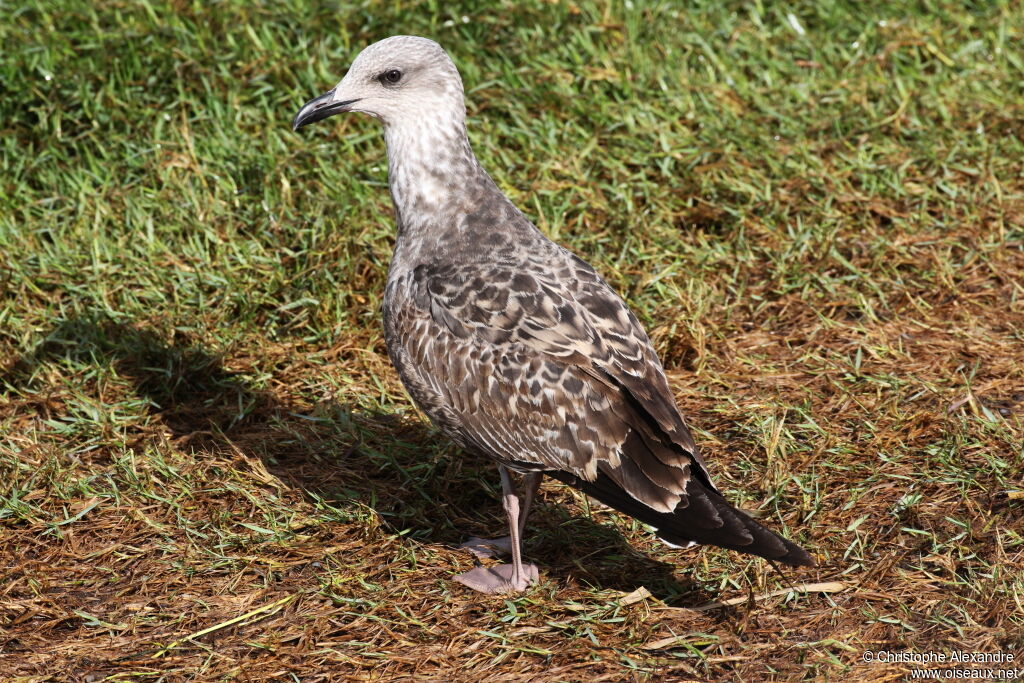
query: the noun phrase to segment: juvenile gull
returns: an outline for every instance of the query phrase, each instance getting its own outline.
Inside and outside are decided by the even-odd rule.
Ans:
[[[465,585],[484,592],[522,591],[538,579],[537,566],[522,563],[520,541],[531,501],[545,473],[655,528],[659,537],[671,545],[712,544],[796,566],[815,564],[808,552],[759,524],[722,498],[676,406],[659,359],[635,315],[588,263],[545,237],[501,192],[473,155],[466,133],[463,85],[454,63],[436,42],[415,36],[395,36],[365,47],[337,87],[305,104],[294,118],[293,129],[345,111],[361,112],[382,120],[388,156],[389,181],[397,219],[397,237],[383,302],[384,332],[389,355],[414,402],[461,448],[497,460],[509,524],[512,565],[476,568],[456,578]],[[510,471],[524,474],[525,496],[521,509]],[[470,545],[479,553],[488,542],[476,538]]]

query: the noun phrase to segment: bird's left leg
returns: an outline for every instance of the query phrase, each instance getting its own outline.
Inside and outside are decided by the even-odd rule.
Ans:
[[[501,475],[503,494],[503,504],[508,517],[511,551],[513,561],[511,565],[506,564],[495,567],[478,567],[456,577],[457,581],[469,587],[482,592],[491,593],[522,591],[540,578],[536,565],[522,563],[521,552],[521,526],[520,503],[507,468],[502,465],[499,469]]]
[[[512,554],[511,535],[492,539],[487,539],[473,536],[458,547],[467,551],[479,558],[493,558],[508,557]],[[523,475],[524,497],[522,507],[519,517],[519,536],[522,537],[527,519],[543,476],[541,472],[531,472]]]

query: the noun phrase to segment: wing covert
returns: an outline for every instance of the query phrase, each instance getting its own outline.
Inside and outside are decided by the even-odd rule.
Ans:
[[[549,253],[544,269],[529,262],[488,264],[482,274],[481,265],[417,266],[385,296],[407,296],[405,302],[392,302],[386,330],[393,359],[418,405],[461,445],[494,457],[517,469],[561,470],[591,482],[602,472],[638,500],[658,510],[671,510],[686,501],[686,489],[691,473],[710,486],[710,479],[676,407],[660,364],[644,330],[625,304],[585,262],[559,248],[561,267],[552,272]]]

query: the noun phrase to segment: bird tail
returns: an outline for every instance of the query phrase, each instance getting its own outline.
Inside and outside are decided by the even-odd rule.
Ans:
[[[730,504],[719,494],[692,477],[688,480],[685,501],[672,512],[659,512],[638,501],[604,472],[599,471],[595,481],[590,482],[569,473],[560,471],[548,471],[549,475],[566,483],[607,505],[654,527],[659,538],[673,545],[685,546],[691,543],[709,544],[754,555],[793,566],[814,566],[815,562],[809,553],[799,546],[763,526],[748,515]]]

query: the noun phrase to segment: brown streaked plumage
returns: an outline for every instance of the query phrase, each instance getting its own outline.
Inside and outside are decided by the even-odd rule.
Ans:
[[[385,338],[390,355],[413,400],[456,444],[499,462],[511,535],[512,567],[472,570],[459,580],[483,591],[522,590],[536,577],[536,568],[521,563],[518,541],[539,474],[550,475],[656,528],[659,536],[671,544],[710,543],[792,565],[813,565],[811,555],[730,505],[718,492],[674,401],[661,364],[645,331],[624,302],[586,262],[549,240],[511,204],[477,162],[466,136],[462,83],[455,66],[436,42],[402,35],[368,46],[336,89],[306,104],[295,118],[295,128],[340,111],[363,111],[383,120],[388,151],[390,184],[398,221],[398,234],[384,299]],[[526,510],[521,511],[507,470],[528,473]]]

